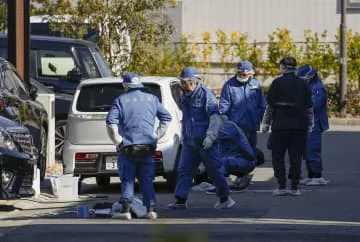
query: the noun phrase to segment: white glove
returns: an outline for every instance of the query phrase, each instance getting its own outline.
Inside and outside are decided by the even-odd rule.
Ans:
[[[213,144],[213,142],[212,137],[211,139],[208,135],[204,140],[202,146],[203,144],[203,149],[205,149],[205,150],[210,148]]]
[[[118,132],[118,128],[117,124],[109,124],[105,127],[107,127],[107,130],[109,137],[114,144],[117,145],[121,144],[123,140],[121,134],[120,136]]]
[[[261,127],[261,132],[264,133],[268,132],[270,127],[271,126],[262,124]]]
[[[159,139],[163,137],[165,135],[169,125],[169,122],[160,122],[159,127],[157,129],[156,133],[157,139]]]
[[[228,120],[228,116],[224,114],[222,115],[220,115],[220,116],[222,123]]]

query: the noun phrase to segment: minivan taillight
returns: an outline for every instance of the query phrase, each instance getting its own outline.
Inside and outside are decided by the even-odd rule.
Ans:
[[[75,156],[75,160],[96,160],[98,158],[99,154],[95,153],[76,153]]]
[[[157,160],[162,160],[163,156],[161,151],[155,151],[152,155],[153,158]]]

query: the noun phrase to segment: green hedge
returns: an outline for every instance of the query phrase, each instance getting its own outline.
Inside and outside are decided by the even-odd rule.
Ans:
[[[269,35],[269,41],[265,43],[249,43],[247,34],[236,32],[232,33],[228,36],[223,31],[218,30],[214,38],[207,31],[201,34],[203,41],[200,43],[195,41],[195,35],[183,36],[180,42],[173,47],[168,43],[164,44],[157,55],[159,59],[152,59],[148,69],[148,74],[139,69],[139,73],[155,75],[177,75],[183,66],[193,65],[199,68],[204,72],[215,66],[219,66],[223,69],[225,73],[235,73],[236,63],[240,60],[250,60],[254,65],[256,73],[261,77],[260,81],[268,78],[272,78],[279,74],[279,62],[281,58],[291,55],[297,59],[299,65],[307,63],[318,69],[319,74],[323,80],[329,80],[337,82],[339,74],[339,41],[333,42],[326,42],[327,36],[327,32],[319,33],[315,33],[310,30],[304,31],[304,37],[305,41],[301,43],[296,42],[292,39],[290,31],[284,28],[279,28]],[[360,37],[359,33],[354,33],[350,30],[347,34],[347,43],[348,63],[347,75],[349,84],[346,103],[348,115],[355,116],[360,116],[359,106],[360,68]],[[334,116],[338,116],[338,96],[339,90],[337,85],[329,85],[328,89],[329,95],[329,106],[330,114]],[[339,37],[338,33],[335,37],[337,41]],[[214,39],[218,40],[215,42],[210,42]]]

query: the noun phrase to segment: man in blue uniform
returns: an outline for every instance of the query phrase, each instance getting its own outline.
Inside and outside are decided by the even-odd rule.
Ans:
[[[256,155],[247,138],[243,131],[233,122],[228,120],[224,122],[219,131],[218,138],[220,143],[221,151],[221,159],[228,173],[240,177],[246,176],[255,169],[256,165]],[[249,184],[247,184],[241,189],[245,189]]]
[[[259,81],[253,77],[254,71],[252,63],[248,61],[240,61],[237,66],[237,74],[234,76],[225,83],[222,89],[219,104],[219,110],[223,120],[229,120],[235,122],[243,131],[247,137],[251,146],[256,153],[261,151],[256,149],[257,143],[257,132],[260,127],[260,123],[265,110],[266,104],[263,92]],[[251,177],[249,174],[242,178],[238,177],[234,184],[250,183]]]
[[[123,85],[126,92],[115,99],[106,120],[109,136],[117,147],[119,153],[118,162],[119,174],[121,181],[121,195],[120,202],[122,205],[122,211],[118,216],[125,219],[131,219],[130,207],[134,194],[134,188],[135,176],[139,181],[143,198],[143,205],[147,207],[147,218],[152,219],[157,219],[157,214],[154,209],[156,204],[155,191],[153,185],[153,181],[155,177],[155,165],[152,154],[156,148],[157,140],[165,134],[168,124],[171,120],[171,114],[165,109],[156,96],[142,91],[143,86],[138,75],[134,73],[128,73],[123,76]],[[160,122],[159,126],[155,133],[155,120],[156,116]]]
[[[297,73],[298,77],[308,82],[312,93],[312,98],[314,114],[314,125],[312,131],[308,135],[307,146],[305,158],[306,160],[306,165],[308,173],[308,178],[302,179],[299,183],[306,185],[326,185],[329,180],[325,180],[322,176],[323,167],[321,154],[322,146],[322,133],[329,129],[328,117],[327,108],[327,93],[317,72],[317,69],[312,68],[310,65],[306,64],[298,68]]]
[[[194,67],[185,67],[180,74],[181,84],[184,94],[181,100],[181,107],[183,114],[182,127],[183,143],[178,170],[178,178],[175,193],[176,202],[167,206],[171,209],[186,209],[188,196],[193,180],[201,161],[203,162],[207,171],[208,175],[217,189],[217,194],[219,201],[215,204],[215,208],[220,209],[225,209],[233,207],[235,203],[229,195],[229,189],[224,175],[222,163],[220,159],[219,146],[216,140],[221,123],[216,98],[212,91],[203,85],[200,80]]]

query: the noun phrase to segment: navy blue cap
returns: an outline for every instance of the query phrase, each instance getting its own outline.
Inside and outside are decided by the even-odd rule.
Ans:
[[[317,73],[317,69],[311,67],[309,64],[307,64],[300,66],[297,70],[297,76],[302,79],[310,79],[314,77]]]
[[[130,88],[142,88],[145,86],[141,83],[140,76],[136,73],[127,73],[122,76],[123,80],[123,83],[128,84],[126,85]]]

